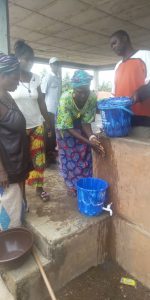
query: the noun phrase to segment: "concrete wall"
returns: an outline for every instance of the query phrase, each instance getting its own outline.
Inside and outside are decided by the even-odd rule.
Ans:
[[[105,179],[110,183],[109,198],[113,203],[114,215],[110,234],[111,242],[110,248],[111,250],[111,255],[124,269],[134,276],[144,284],[150,288],[150,206],[150,143],[129,138],[125,138],[121,139],[104,139],[103,142],[105,146],[107,154],[105,159],[100,158],[100,156],[94,153],[94,176]]]

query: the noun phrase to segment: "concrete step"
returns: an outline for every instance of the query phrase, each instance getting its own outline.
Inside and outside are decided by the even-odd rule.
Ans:
[[[0,300],[14,300],[14,298],[10,292],[9,291],[1,277],[0,275]]]
[[[92,218],[88,218],[82,215],[78,212],[76,199],[68,197],[66,190],[61,179],[58,174],[57,170],[52,170],[47,172],[46,183],[47,189],[51,195],[51,201],[44,204],[34,195],[35,191],[31,189],[28,190],[28,198],[30,198],[30,212],[26,218],[26,225],[33,232],[36,245],[40,251],[39,254],[46,271],[48,277],[53,286],[56,291],[74,278],[78,276],[93,266],[103,263],[106,259],[108,254],[108,234],[110,222],[110,217],[104,213],[101,217]],[[24,263],[13,270],[5,270],[3,273],[3,278],[16,300],[47,300],[48,294],[40,274],[32,256],[30,256]]]
[[[47,291],[44,291],[44,285],[37,265],[32,255],[31,254],[22,262],[24,263],[16,263],[16,265],[12,267],[8,267],[4,269],[1,273],[2,278],[5,283],[5,284],[12,295],[14,300],[25,300],[44,299],[47,295]],[[45,258],[43,257],[39,251],[37,251],[43,266],[46,272],[47,272],[48,267],[50,266],[50,262]]]

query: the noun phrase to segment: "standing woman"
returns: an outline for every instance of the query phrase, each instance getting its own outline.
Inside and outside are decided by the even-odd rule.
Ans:
[[[72,86],[73,90],[70,90],[64,93],[60,99],[58,109],[56,126],[57,130],[56,133],[59,152],[60,163],[62,176],[63,176],[66,184],[70,192],[76,195],[76,186],[77,180],[83,177],[92,177],[92,155],[91,148],[98,152],[104,154],[104,149],[100,142],[92,132],[91,123],[95,120],[97,98],[95,94],[90,91],[90,84],[93,77],[83,70],[77,70],[72,78]]]
[[[9,93],[15,90],[19,82],[20,71],[19,68],[19,63],[17,59],[14,55],[7,55],[0,53],[0,230],[6,230],[12,227],[16,227],[21,225],[21,218],[23,202],[23,194],[21,188],[22,184],[28,176],[29,166],[29,157],[28,140],[26,134],[26,124],[25,119],[15,102]]]
[[[45,159],[44,134],[44,130],[43,121],[45,120],[48,128],[50,123],[50,122],[44,99],[40,87],[40,80],[39,76],[32,73],[31,70],[34,60],[34,53],[32,48],[22,40],[18,40],[15,44],[15,53],[20,63],[20,79],[19,84],[16,90],[12,95],[15,101],[19,108],[22,112],[26,120],[26,124],[27,134],[29,138],[30,149],[34,170],[30,172],[29,177],[26,182],[31,186],[35,186],[37,195],[44,201],[49,200],[49,194],[46,193],[43,188],[44,181]]]

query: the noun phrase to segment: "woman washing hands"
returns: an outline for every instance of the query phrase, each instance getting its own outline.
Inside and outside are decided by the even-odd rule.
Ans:
[[[96,152],[100,153],[102,157],[105,157],[105,152],[104,148],[101,143],[96,136],[92,135],[90,139],[91,143],[91,145]]]
[[[69,190],[74,194],[76,194],[76,184],[79,179],[83,177],[92,177],[92,153],[91,149],[103,155],[104,156],[105,152],[103,147],[101,143],[93,133],[92,131],[91,124],[94,121],[96,112],[96,103],[97,99],[95,94],[90,91],[90,84],[93,77],[83,70],[79,70],[74,73],[71,81],[73,90],[69,90],[63,94],[60,100],[58,109],[56,125],[56,132],[58,147],[61,171],[62,175]]]

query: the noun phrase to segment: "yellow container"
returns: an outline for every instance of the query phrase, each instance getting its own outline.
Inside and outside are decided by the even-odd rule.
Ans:
[[[137,286],[136,281],[132,279],[128,278],[122,277],[120,282],[123,284],[135,287]]]

